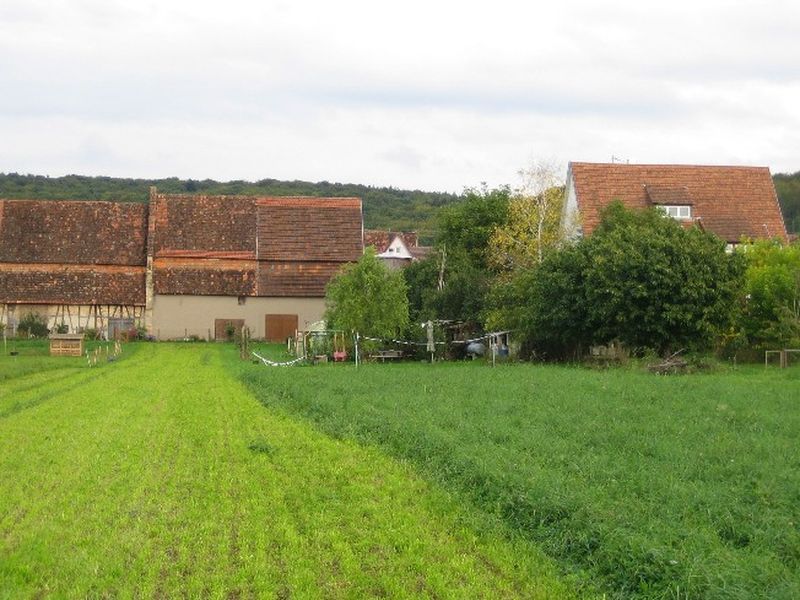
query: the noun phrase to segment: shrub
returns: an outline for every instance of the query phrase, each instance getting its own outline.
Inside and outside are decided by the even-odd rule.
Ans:
[[[87,340],[97,340],[101,339],[101,333],[98,329],[92,328],[83,328],[82,332]]]
[[[49,334],[49,330],[46,319],[42,316],[40,314],[31,312],[23,316],[20,320],[17,329],[18,336],[23,337],[44,338]]]

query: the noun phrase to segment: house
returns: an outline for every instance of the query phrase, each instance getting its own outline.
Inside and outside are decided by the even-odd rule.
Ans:
[[[33,311],[45,317],[51,328],[62,323],[72,332],[92,327],[112,336],[117,330],[143,327],[158,339],[227,337],[231,328],[249,327],[252,337],[281,340],[323,317],[325,285],[344,263],[357,260],[363,252],[362,202],[356,198],[335,198],[216,196],[160,194],[153,187],[148,205],[106,202],[11,200],[0,201],[0,322],[13,329],[21,316]]]
[[[566,188],[566,198],[561,219],[563,232],[568,237],[590,235],[599,223],[601,210],[616,199],[629,208],[659,207],[667,214],[688,226],[697,225],[721,238],[731,247],[743,239],[774,238],[787,241],[788,237],[770,172],[767,167],[620,164],[574,162],[569,165]]]
[[[403,268],[415,260],[420,260],[430,253],[431,247],[418,245],[418,236],[416,232],[394,232],[382,230],[365,230],[365,246],[372,246],[381,260],[391,269]]]
[[[191,336],[221,338],[230,324],[236,328],[247,325],[254,337],[280,341],[322,318],[325,309],[324,296],[327,283],[344,263],[358,260],[363,252],[362,208],[360,198],[209,196],[160,194],[153,189],[150,202],[151,220],[148,241],[148,260],[153,278],[150,328],[158,338],[167,339]]]
[[[146,243],[148,218],[147,205],[141,204],[87,201],[27,200],[0,200],[0,322],[13,334],[20,319],[29,312],[39,314],[48,321],[51,328],[63,323],[72,331],[95,329],[113,332],[143,324],[146,295]]]

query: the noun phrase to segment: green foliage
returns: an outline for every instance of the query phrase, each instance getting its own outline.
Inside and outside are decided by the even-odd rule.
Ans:
[[[368,248],[358,262],[345,265],[339,273],[329,283],[326,292],[326,318],[331,328],[378,337],[393,337],[408,325],[409,309],[405,282],[400,272],[389,270],[376,255],[373,248]]]
[[[25,337],[42,338],[47,337],[50,332],[45,318],[40,314],[31,312],[23,316],[20,320],[17,326],[17,333],[19,337]]]
[[[507,188],[490,189],[484,188],[480,190],[467,190],[462,201],[445,208],[440,215],[437,248],[427,259],[410,265],[404,273],[408,285],[411,313],[414,320],[420,322],[430,318],[462,321],[476,328],[483,322],[494,275],[489,265],[489,254],[490,241],[496,229],[507,221],[510,192]],[[439,289],[440,274],[444,286]]]
[[[800,171],[793,174],[777,174],[773,177],[774,183],[787,229],[791,232],[800,233]]]
[[[672,379],[621,369],[599,372],[576,368],[524,365],[490,368],[464,363],[435,365],[408,364],[366,367],[357,373],[338,369],[312,370],[299,378],[288,371],[245,373],[245,382],[268,407],[304,417],[335,437],[352,437],[411,463],[426,476],[485,511],[484,523],[503,522],[512,534],[538,543],[581,583],[592,580],[608,598],[791,598],[800,596],[800,506],[798,502],[800,449],[795,442],[800,420],[795,397],[786,391],[797,387],[800,366],[781,372],[756,367]]]
[[[605,209],[600,225],[593,235],[548,256],[539,268],[521,278],[514,289],[520,308],[511,312],[509,320],[524,331],[527,339],[535,346],[557,345],[564,349],[618,341],[635,350],[652,349],[659,352],[683,348],[700,349],[710,347],[718,335],[732,324],[745,266],[740,255],[726,255],[724,242],[696,228],[686,230],[678,223],[655,210],[629,211],[617,202]]]
[[[760,241],[745,247],[743,253],[747,260],[746,283],[746,298],[743,309],[742,324],[745,333],[751,342],[757,345],[773,345],[786,346],[800,344],[800,245],[796,243],[787,247],[773,241]]]
[[[157,186],[161,193],[183,193],[297,196],[358,197],[363,200],[365,227],[372,229],[389,229],[397,231],[417,231],[425,244],[433,240],[437,214],[441,208],[457,201],[459,197],[454,194],[326,182],[283,181],[267,178],[256,182],[243,181],[185,180],[174,178],[148,180],[72,175],[54,178],[41,176],[0,173],[0,198],[105,200],[110,201],[147,202],[150,186]]]
[[[491,190],[485,187],[481,189],[469,189],[465,191],[463,199],[459,202],[448,206],[440,212],[437,245],[446,248],[448,253],[463,252],[468,260],[479,270],[488,270],[489,262],[489,243],[496,228],[507,222],[510,192],[507,186]]]

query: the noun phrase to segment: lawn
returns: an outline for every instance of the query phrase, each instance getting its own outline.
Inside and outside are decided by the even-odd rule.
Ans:
[[[308,396],[307,380],[324,381],[331,394],[348,396],[347,369],[323,371],[303,368],[266,371],[248,363],[238,364],[232,346],[213,344],[138,344],[127,346],[121,360],[90,369],[79,359],[50,359],[33,350],[0,361],[0,598],[55,597],[190,597],[357,598],[370,597],[503,598],[560,598],[572,596],[574,587],[530,540],[504,535],[503,526],[481,526],[480,512],[376,447],[331,438],[299,418],[262,405],[235,376],[243,368],[280,397],[289,389]]]
[[[560,570],[615,597],[670,598],[800,598],[800,367],[783,370],[751,366],[693,375],[660,377],[633,368],[602,371],[560,366],[504,365],[494,369],[483,364],[406,364],[324,365],[283,369],[252,365],[240,366],[240,377],[266,407],[310,420],[323,432],[344,440],[354,440],[408,461],[431,482],[443,486],[483,513],[487,528],[504,527],[512,538],[534,541],[558,562]]]

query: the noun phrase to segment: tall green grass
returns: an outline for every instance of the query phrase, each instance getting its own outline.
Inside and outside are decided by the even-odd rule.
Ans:
[[[763,367],[692,376],[660,377],[632,370],[591,371],[579,368],[528,365],[491,368],[476,364],[365,365],[359,369],[337,365],[283,369],[243,366],[242,379],[266,406],[307,418],[331,435],[381,447],[393,455],[410,460],[423,474],[455,491],[482,510],[488,522],[499,521],[518,535],[538,543],[569,573],[598,585],[612,597],[674,598],[800,598],[800,369],[764,371]]]

